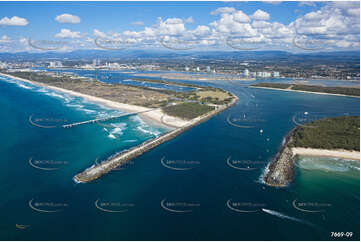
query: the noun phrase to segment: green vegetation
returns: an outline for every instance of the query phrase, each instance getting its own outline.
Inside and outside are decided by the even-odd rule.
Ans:
[[[180,83],[168,81],[155,79],[136,78],[135,78],[130,79],[132,80],[142,82],[158,83],[161,84],[167,84],[175,86],[187,87],[196,88],[202,88],[202,86],[194,84],[186,83]]]
[[[286,89],[293,85],[292,84],[280,83],[261,83],[263,82],[259,83],[253,84],[250,86],[259,87],[266,87],[271,88]]]
[[[308,148],[329,149],[336,149],[355,150],[360,151],[360,116],[343,116],[345,117],[326,118],[315,121],[308,123],[305,127],[300,126],[295,129],[293,133],[293,138],[289,145],[292,147],[304,147]]]
[[[179,117],[185,119],[192,119],[207,113],[215,109],[214,108],[214,107],[202,104],[196,103],[182,103],[180,104],[164,107],[162,109],[165,113],[171,116],[174,116]]]
[[[352,96],[360,96],[360,88],[348,87],[328,87],[312,85],[293,84],[281,83],[257,83],[250,86],[259,87],[276,88],[281,89],[298,90],[300,91],[317,92],[335,94],[349,95]]]
[[[228,92],[218,88],[210,87],[203,87],[200,89],[188,92],[177,93],[175,94],[176,98],[180,99],[181,100],[189,100],[204,103],[216,105],[222,105],[227,104],[231,102],[233,98],[231,93]]]
[[[188,84],[183,85],[195,88],[192,92],[177,92],[173,90],[162,90],[132,85],[127,85],[101,82],[95,79],[85,78],[66,73],[40,72],[12,72],[8,74],[45,84],[66,89],[101,98],[118,102],[152,108],[162,108],[167,114],[185,119],[192,119],[209,112],[215,109],[214,105],[222,105],[230,103],[233,98],[232,94],[219,88],[209,87],[204,87]],[[150,80],[153,82],[167,83],[173,85],[173,83],[160,80]],[[150,81],[146,79],[139,79],[142,81]]]

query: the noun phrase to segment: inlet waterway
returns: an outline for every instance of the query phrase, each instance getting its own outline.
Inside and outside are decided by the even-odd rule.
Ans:
[[[2,216],[0,223],[0,240],[268,240],[330,240],[332,232],[353,232],[353,240],[359,240],[360,184],[359,163],[351,161],[302,157],[298,160],[295,180],[289,187],[281,189],[265,186],[260,179],[268,162],[273,158],[282,142],[284,135],[296,125],[295,121],[301,123],[320,118],[347,115],[360,115],[360,101],[356,98],[247,88],[244,81],[195,81],[179,80],[175,81],[220,87],[237,95],[239,99],[236,105],[173,139],[160,145],[96,181],[84,184],[75,184],[72,179],[74,175],[95,163],[168,131],[136,116],[107,122],[103,125],[92,124],[66,129],[58,128],[59,124],[86,120],[122,113],[68,95],[1,77],[0,81],[1,139],[0,182],[0,209]],[[133,78],[132,74],[116,74],[104,71],[109,77],[101,81],[116,80],[121,83]],[[29,116],[39,124],[56,128],[40,128],[29,123]],[[91,72],[73,70],[76,74],[86,76]]]

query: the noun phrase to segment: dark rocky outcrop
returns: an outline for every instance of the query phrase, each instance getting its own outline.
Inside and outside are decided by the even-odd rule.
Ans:
[[[267,172],[264,177],[264,182],[268,185],[281,187],[286,186],[292,181],[294,174],[294,161],[295,163],[294,155],[290,146],[289,145],[292,141],[292,137],[295,130],[296,129],[292,129],[286,136],[281,147],[276,156],[274,160],[269,164]]]

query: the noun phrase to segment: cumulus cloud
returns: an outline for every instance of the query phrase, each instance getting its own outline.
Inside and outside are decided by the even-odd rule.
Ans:
[[[198,36],[202,36],[209,35],[211,32],[210,28],[208,26],[200,25],[202,26],[197,26],[197,28],[192,31],[192,33]]]
[[[158,32],[161,34],[166,34],[173,35],[182,34],[184,31],[185,33],[185,27],[182,19],[178,18],[169,18],[164,21],[163,22],[162,18],[158,18]]]
[[[358,2],[330,2],[320,9],[309,13],[303,16],[298,18],[289,25],[289,27],[294,29],[297,35],[301,39],[307,39],[316,40],[330,48],[334,47],[337,48],[350,48],[359,46],[360,36],[360,6]]]
[[[247,45],[260,47],[263,49],[278,49],[301,50],[293,43],[297,37],[297,44],[308,39],[317,38],[321,39],[323,43],[332,49],[355,48],[359,46],[359,23],[360,9],[357,3],[351,3],[327,2],[325,5],[317,10],[309,12],[297,18],[289,24],[281,23],[270,20],[270,14],[260,9],[249,15],[238,9],[232,8],[219,8],[211,13],[216,16],[216,20],[208,24],[199,25],[191,28],[186,24],[193,21],[193,17],[185,18],[170,18],[162,19],[160,16],[154,24],[145,27],[141,30],[126,30],[120,33],[114,33],[110,32],[104,33],[97,29],[93,29],[93,35],[97,37],[109,38],[125,43],[140,47],[148,46],[154,48],[160,47],[165,45],[178,45],[193,46],[208,48],[224,48],[225,46],[234,47],[229,45],[229,39],[233,45]],[[67,29],[64,29],[56,36],[60,38],[72,38],[77,41],[80,36],[86,38],[86,35],[82,35],[78,32],[73,32]]]
[[[9,42],[11,41],[11,38],[6,35],[3,35],[0,39],[0,43]]]
[[[77,16],[70,14],[65,13],[57,16],[56,16],[55,20],[60,23],[68,23],[75,24],[80,23],[80,18]]]
[[[234,18],[234,20],[240,23],[248,23],[250,22],[250,18],[245,14],[241,11],[238,11],[233,14]]]
[[[28,21],[24,18],[19,17],[15,16],[11,17],[12,18],[5,17],[0,20],[0,25],[11,26],[26,26],[28,23]]]
[[[93,32],[93,34],[95,37],[104,38],[107,36],[106,34],[96,29],[94,29]]]
[[[80,33],[81,32],[72,32],[71,30],[67,29],[61,29],[61,32],[60,32],[54,36],[57,38],[72,38],[72,39],[76,38],[80,38],[82,37]]]
[[[251,15],[251,18],[257,20],[269,20],[270,16],[268,13],[262,10],[258,9],[259,10],[255,11],[253,15]]]

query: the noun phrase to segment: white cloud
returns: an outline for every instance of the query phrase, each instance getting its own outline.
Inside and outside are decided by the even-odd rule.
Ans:
[[[252,14],[254,15],[251,15],[251,18],[255,20],[269,20],[270,16],[268,13],[259,9]]]
[[[297,18],[289,24],[284,24],[270,21],[270,14],[264,11],[259,9],[249,16],[240,10],[232,8],[219,8],[212,12],[213,15],[218,14],[217,19],[211,23],[197,26],[191,29],[185,24],[193,21],[193,17],[183,18],[171,18],[163,19],[159,17],[155,24],[148,26],[144,26],[143,30],[135,31],[130,29],[119,33],[110,32],[104,33],[96,29],[93,30],[93,35],[99,37],[108,37],[121,42],[131,44],[141,48],[147,46],[153,48],[162,47],[160,40],[164,40],[169,45],[183,45],[203,48],[224,48],[230,39],[233,44],[242,47],[242,45],[258,46],[263,49],[269,49],[296,50],[296,46],[293,45],[294,38],[300,36],[297,42],[297,45],[310,38],[322,38],[322,42],[332,49],[355,48],[359,47],[359,11],[357,4],[328,2],[325,6]],[[62,38],[77,38],[82,37],[82,39],[74,39],[74,41],[86,39],[87,35],[81,35],[80,32],[73,32],[67,29],[64,29],[56,36]]]
[[[106,34],[96,29],[93,30],[93,35],[100,38],[105,38],[106,36]]]
[[[268,3],[274,5],[278,5],[282,3],[282,0],[277,0],[279,1],[261,1],[264,3]]]
[[[303,16],[298,18],[289,25],[297,33],[297,37],[301,39],[308,39],[322,43],[329,48],[345,48],[358,47],[360,39],[360,6],[358,2],[329,2],[323,7],[316,11],[310,12]]]
[[[144,25],[144,22],[142,21],[135,21],[131,23],[131,25],[140,26]]]
[[[61,32],[60,32],[54,36],[57,38],[81,38],[81,36],[80,32],[72,32],[71,30],[67,29],[61,29]]]
[[[80,18],[77,16],[65,13],[57,16],[56,16],[55,20],[60,23],[69,23],[73,24],[80,23]]]
[[[236,11],[236,9],[232,7],[220,7],[222,8],[217,8],[216,10],[211,12],[211,15],[215,15],[227,13],[232,13]]]
[[[11,42],[11,38],[6,35],[3,35],[0,39],[0,43],[7,43]]]
[[[308,6],[315,7],[316,6],[315,2],[309,1],[302,1],[298,3],[298,6],[302,7],[303,6]]]
[[[238,11],[233,14],[234,18],[234,20],[240,23],[248,23],[250,22],[250,18],[245,14],[241,11]]]
[[[186,20],[185,18],[185,23],[194,23],[194,21],[191,15],[190,18],[189,16]]]
[[[197,28],[192,31],[192,33],[198,36],[202,36],[210,34],[211,32],[210,28],[208,26],[200,25],[202,26],[197,26]]]
[[[159,27],[158,28],[158,32],[161,34],[174,35],[181,34],[185,32],[185,27],[182,19],[176,18],[169,18],[164,21],[163,22],[161,18],[158,18],[158,23]]]
[[[268,22],[264,21],[253,21],[252,23],[252,27],[257,28],[265,28],[271,26],[272,24]]]
[[[15,16],[11,17],[12,18],[5,17],[0,20],[0,25],[15,26],[25,26],[29,23],[28,22],[25,18],[23,18]]]

